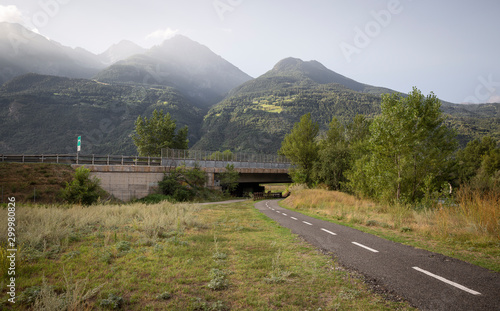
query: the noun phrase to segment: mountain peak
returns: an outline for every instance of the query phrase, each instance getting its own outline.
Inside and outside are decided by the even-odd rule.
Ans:
[[[99,55],[99,57],[103,63],[108,64],[116,63],[116,62],[127,58],[133,55],[138,54],[143,54],[146,50],[135,43],[131,41],[127,40],[123,40],[118,43],[114,44],[104,52]]]
[[[329,69],[319,62],[315,60],[308,61],[304,61],[298,58],[289,57],[280,61],[274,66],[272,70],[268,71],[264,76],[270,77],[271,76],[279,76],[288,75],[300,78],[307,78],[317,83],[322,84],[338,83],[356,91],[362,91],[365,87],[365,85],[348,78]]]

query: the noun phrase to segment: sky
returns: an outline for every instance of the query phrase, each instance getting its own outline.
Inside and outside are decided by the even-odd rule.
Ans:
[[[97,54],[125,38],[147,48],[157,45],[176,34],[182,34],[204,45],[254,78],[269,70],[279,61],[287,57],[296,57],[305,61],[317,60],[331,70],[362,83],[385,87],[408,94],[414,86],[426,94],[432,92],[442,100],[457,103],[500,102],[500,1],[496,0],[262,0],[0,0],[0,21],[17,22],[53,40],[70,47],[81,47]]]

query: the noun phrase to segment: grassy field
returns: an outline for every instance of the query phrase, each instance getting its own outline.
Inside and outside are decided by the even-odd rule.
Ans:
[[[290,208],[311,216],[345,225],[395,241],[454,257],[495,271],[500,273],[500,193],[491,193],[487,196],[472,192],[465,188],[458,192],[456,202],[448,204],[439,205],[431,209],[424,209],[416,210],[403,206],[389,206],[359,199],[344,193],[319,189],[303,189],[297,188],[292,191],[292,196],[281,202],[283,207]]]
[[[6,302],[8,296],[2,291],[1,306],[16,310],[105,310],[112,309],[135,310],[412,310],[406,303],[390,301],[370,291],[359,277],[337,265],[332,256],[321,253],[263,215],[253,207],[254,202],[219,205],[172,204],[168,203],[155,204],[102,205],[85,208],[77,206],[63,208],[47,206],[31,207],[17,206],[17,237],[20,242],[16,275],[17,301],[15,305]],[[6,224],[0,222],[2,288],[6,288],[6,262],[5,258]]]

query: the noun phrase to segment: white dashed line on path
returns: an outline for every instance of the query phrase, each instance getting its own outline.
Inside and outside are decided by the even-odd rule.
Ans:
[[[355,242],[351,242],[354,244],[361,247],[366,249],[370,251],[375,253],[379,252],[379,251],[366,246],[362,244]]]
[[[321,230],[328,233],[332,235],[336,235],[336,233],[335,233],[323,228],[321,228]]]
[[[298,219],[294,217],[289,217],[294,220],[298,220]]]
[[[437,279],[448,284],[458,288],[471,294],[476,295],[481,295],[481,293],[477,292],[459,284],[427,271],[418,267],[411,267],[414,269],[427,275]]]
[[[312,226],[312,224],[308,222],[304,221],[301,221],[304,223],[308,225]]]

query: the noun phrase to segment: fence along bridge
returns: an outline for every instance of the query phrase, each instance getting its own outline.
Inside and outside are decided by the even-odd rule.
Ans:
[[[118,156],[114,155],[53,154],[41,155],[0,155],[0,162],[39,163],[52,163],[69,164],[74,167],[84,166],[91,170],[91,175],[100,179],[103,188],[120,200],[127,201],[133,198],[141,198],[151,193],[156,189],[158,181],[162,179],[164,174],[180,166],[192,167],[197,166],[207,173],[207,181],[206,186],[210,188],[219,188],[218,174],[224,172],[227,165],[232,165],[239,174],[239,192],[260,191],[259,183],[284,183],[291,182],[288,174],[291,164],[285,157],[277,155],[242,153],[227,153],[199,150],[187,150],[163,149],[161,157]]]

